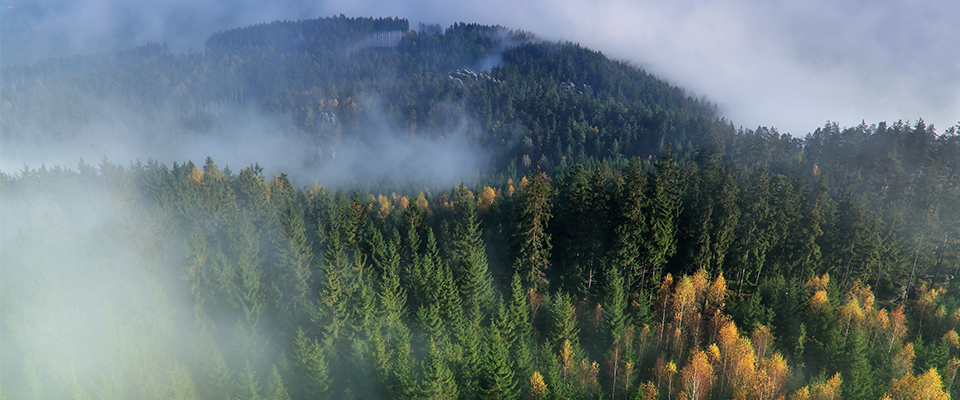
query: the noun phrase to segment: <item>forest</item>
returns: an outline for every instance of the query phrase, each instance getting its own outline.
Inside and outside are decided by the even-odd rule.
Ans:
[[[216,129],[225,109],[244,105],[291,118],[288,126],[320,149],[310,163],[336,162],[337,147],[369,136],[368,111],[378,107],[401,134],[438,140],[467,121],[468,137],[489,156],[478,178],[453,186],[380,181],[329,186],[308,176],[268,175],[258,163],[234,170],[210,157],[200,162],[125,161],[0,171],[0,397],[14,399],[421,399],[947,399],[960,394],[960,285],[960,125],[939,131],[920,120],[842,127],[830,122],[801,138],[766,127],[737,128],[711,105],[632,66],[574,44],[549,42],[503,28],[460,23],[445,30],[411,29],[407,20],[340,17],[255,25],[212,35],[203,51],[174,55],[162,43],[111,53],[3,68],[3,146],[72,139],[80,126],[101,116],[103,99],[119,100],[144,118],[168,118],[156,110],[175,110],[170,127],[201,135]],[[381,39],[394,30],[403,32],[396,45]]]

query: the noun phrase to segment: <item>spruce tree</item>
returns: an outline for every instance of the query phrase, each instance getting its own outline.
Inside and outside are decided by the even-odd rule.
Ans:
[[[426,360],[422,368],[424,377],[421,383],[420,395],[422,399],[438,400],[455,399],[459,397],[459,391],[454,376],[447,363],[447,356],[442,347],[437,345],[435,341],[431,337]]]
[[[299,392],[303,394],[295,397],[322,398],[326,394],[330,386],[329,371],[323,347],[317,340],[308,338],[302,329],[298,329],[297,335],[294,341],[294,364],[298,372],[299,380]]]
[[[264,398],[267,400],[290,400],[290,397],[283,382],[282,378],[276,365],[274,363],[271,368],[268,378],[268,381]]]
[[[648,260],[654,269],[654,280],[659,281],[661,269],[676,252],[678,224],[678,218],[681,210],[680,187],[680,174],[672,148],[668,147],[667,153],[657,162],[655,173],[649,181],[650,215],[646,239]]]
[[[643,172],[642,161],[638,158],[632,160],[627,170],[624,182],[621,186],[618,195],[619,213],[615,230],[614,261],[617,268],[623,271],[623,277],[627,285],[631,287],[635,284],[646,279],[644,272],[649,264],[646,258],[646,252],[647,210],[649,202],[646,192],[647,182]]]
[[[450,266],[459,286],[465,313],[468,318],[476,318],[490,313],[493,305],[493,296],[492,277],[488,268],[486,253],[486,247],[481,237],[480,222],[477,215],[476,202],[471,194],[462,183],[454,193],[454,202],[456,217],[451,235],[451,257]]]
[[[487,328],[486,348],[487,348],[482,377],[481,385],[482,391],[481,395],[483,399],[500,400],[517,399],[516,387],[510,354],[506,342],[494,327]]]
[[[514,269],[520,274],[526,285],[538,291],[547,287],[546,273],[550,265],[549,259],[552,247],[551,237],[547,229],[552,216],[552,190],[544,173],[538,169],[527,175],[528,183],[522,190],[520,200],[517,204],[517,239],[519,243],[519,250]]]

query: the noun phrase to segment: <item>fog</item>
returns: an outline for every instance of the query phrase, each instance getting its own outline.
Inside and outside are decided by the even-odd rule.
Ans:
[[[170,252],[170,240],[153,231],[148,217],[108,193],[102,185],[78,186],[76,180],[62,180],[62,185],[5,187],[0,215],[0,276],[2,300],[2,393],[10,398],[65,398],[94,388],[93,382],[99,383],[98,394],[105,398],[119,395],[137,385],[149,386],[150,374],[168,369],[191,343],[177,335],[192,331],[190,325],[184,323],[191,315],[178,314],[178,310],[189,310],[189,298],[164,283],[177,280],[179,257]]]
[[[849,126],[871,121],[924,120],[944,129],[960,122],[960,57],[955,49],[960,37],[954,22],[960,14],[960,3],[948,0],[870,2],[854,0],[836,1],[817,0],[804,2],[745,0],[634,1],[610,0],[595,2],[563,0],[559,1],[438,3],[425,1],[383,3],[372,1],[325,2],[322,11],[361,15],[386,13],[446,24],[460,20],[502,25],[534,32],[549,39],[570,40],[604,52],[608,56],[631,61],[670,81],[720,104],[722,113],[738,125],[753,128],[761,125],[778,127],[782,131],[801,136],[830,121]]]
[[[460,20],[527,30],[547,39],[570,40],[630,62],[721,105],[721,113],[740,127],[773,126],[800,137],[831,120],[847,127],[865,122],[924,119],[942,130],[960,121],[960,29],[956,28],[960,2],[946,0],[919,2],[814,1],[803,2],[744,0],[622,1],[439,2],[419,0],[387,2],[364,0],[311,2],[296,0],[268,2],[209,0],[152,0],[136,2],[116,0],[8,0],[0,11],[0,64],[32,63],[38,59],[106,51],[151,42],[168,42],[175,52],[201,48],[206,37],[217,31],[267,21],[344,14],[348,16],[395,16],[447,26]],[[151,223],[141,211],[99,189],[64,187],[55,193],[33,192],[5,196],[0,213],[0,290],[3,316],[2,367],[3,383],[20,382],[15,395],[37,390],[52,398],[65,397],[71,387],[43,387],[42,382],[101,382],[101,398],[116,388],[148,385],[137,378],[154,374],[175,377],[192,343],[180,343],[176,333],[191,328],[192,315],[180,315],[177,310],[189,309],[190,295],[156,283],[181,279],[183,237],[169,237],[149,229]],[[390,124],[375,93],[368,94],[362,116],[370,128],[361,137],[322,141],[295,128],[289,115],[265,114],[255,107],[225,108],[214,113],[215,127],[199,131],[182,127],[172,110],[159,110],[150,118],[129,110],[121,103],[97,102],[100,117],[54,140],[40,135],[12,143],[7,132],[0,134],[0,170],[7,172],[56,165],[74,168],[80,159],[96,166],[102,157],[121,165],[154,158],[168,165],[189,160],[199,164],[208,156],[235,171],[258,162],[266,174],[287,173],[298,187],[316,181],[329,186],[358,181],[432,182],[445,187],[473,180],[490,155],[483,152],[471,135],[476,123],[450,107],[459,127],[427,136],[411,136]]]
[[[266,175],[286,173],[294,184],[304,186],[316,181],[324,185],[349,186],[355,182],[430,185],[434,188],[442,188],[476,180],[488,157],[469,132],[477,124],[450,106],[451,119],[461,121],[456,129],[427,136],[404,133],[394,127],[385,116],[377,96],[371,95],[362,100],[366,106],[361,119],[367,122],[360,137],[344,137],[336,133],[338,126],[328,127],[334,133],[323,138],[299,130],[292,122],[290,114],[271,114],[260,111],[256,106],[224,108],[210,113],[211,126],[200,130],[188,129],[176,118],[177,112],[161,109],[146,115],[116,103],[97,101],[98,118],[54,137],[47,131],[24,135],[3,134],[0,138],[0,170],[7,172],[44,166],[60,166],[75,169],[79,160],[95,165],[104,159],[123,165],[137,161],[157,160],[168,165],[190,161],[201,165],[208,155],[222,168],[229,166],[233,171],[256,164],[262,166]]]
[[[605,0],[592,3],[578,0],[512,2],[356,1],[306,1],[251,2],[158,0],[135,2],[116,0],[10,0],[3,5],[2,64],[31,62],[39,58],[100,51],[166,39],[175,49],[200,48],[207,35],[223,29],[279,19],[295,19],[344,14],[348,16],[395,16],[444,26],[460,21],[494,24],[530,31],[549,39],[570,40],[632,62],[722,106],[722,113],[736,124],[751,128],[761,125],[778,127],[781,131],[803,136],[829,120],[848,126],[866,122],[922,119],[943,129],[960,121],[960,60],[955,49],[960,37],[954,22],[960,14],[960,3],[950,0],[869,2],[857,0],[804,2],[745,0],[702,1]]]

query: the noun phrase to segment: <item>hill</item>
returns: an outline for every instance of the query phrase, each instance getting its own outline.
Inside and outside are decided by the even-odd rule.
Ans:
[[[270,134],[248,133],[255,137],[274,137],[302,150],[297,164],[284,167],[315,169],[335,164],[352,165],[386,143],[401,142],[425,143],[410,151],[416,152],[438,142],[455,141],[475,164],[461,173],[459,179],[470,179],[470,169],[496,174],[512,166],[522,173],[537,164],[548,170],[607,159],[649,155],[663,151],[668,142],[683,155],[697,147],[704,131],[730,128],[717,120],[715,107],[635,67],[574,44],[543,42],[530,34],[499,27],[460,23],[440,32],[410,30],[406,20],[338,17],[276,22],[212,34],[202,52],[171,54],[162,45],[152,44],[121,52],[3,68],[3,141],[7,149],[88,142],[91,130],[130,128],[107,140],[131,145],[126,158],[181,160],[183,152],[164,151],[188,137],[236,138],[244,128],[233,125],[238,120],[264,121]],[[401,159],[383,169],[403,169]],[[329,173],[305,178],[332,178]]]
[[[203,51],[172,55],[163,44],[4,69],[3,156],[66,154],[77,146],[107,152],[112,141],[128,144],[119,155],[150,155],[151,159],[22,169],[0,172],[0,398],[479,398],[806,399],[947,398],[960,393],[960,280],[960,131],[954,126],[939,133],[921,120],[842,127],[828,123],[802,138],[781,135],[775,128],[736,129],[709,104],[638,69],[573,44],[540,41],[528,33],[470,24],[410,30],[406,20],[333,18],[258,25],[214,34]],[[294,161],[271,175],[257,162]],[[239,152],[253,160],[231,166]]]

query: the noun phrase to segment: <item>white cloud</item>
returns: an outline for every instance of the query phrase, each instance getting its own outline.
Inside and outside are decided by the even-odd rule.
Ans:
[[[214,0],[148,0],[140,2],[117,0],[10,0],[3,13],[5,61],[25,58],[15,40],[27,37],[36,45],[26,50],[35,55],[58,51],[105,50],[96,46],[130,45],[149,40],[166,40],[180,48],[201,46],[205,37],[214,31],[277,19],[293,19],[342,14],[350,16],[396,16],[445,26],[459,21],[501,25],[533,32],[545,38],[577,42],[616,58],[632,61],[657,75],[720,104],[725,115],[741,126],[769,125],[801,136],[830,120],[845,125],[886,120],[923,118],[942,130],[960,121],[960,32],[955,22],[960,16],[960,3],[952,0],[915,1],[819,0],[798,1],[776,0],[595,0],[452,2],[433,0],[386,1],[378,0],[319,1],[289,0],[265,2]]]

